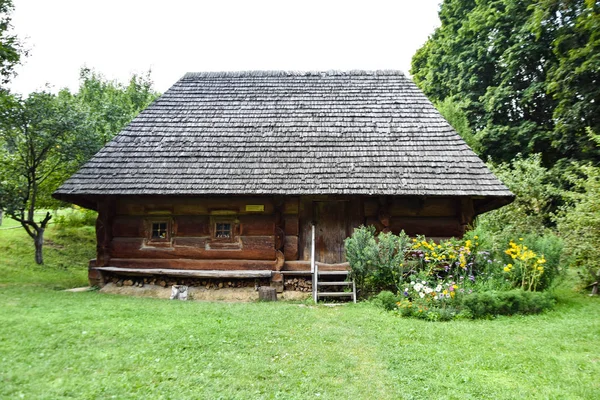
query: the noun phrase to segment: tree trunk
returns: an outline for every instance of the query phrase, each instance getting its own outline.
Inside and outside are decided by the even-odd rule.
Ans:
[[[43,264],[43,256],[42,249],[43,251],[44,233],[45,229],[41,228],[36,232],[35,238],[34,236],[35,254],[35,262],[40,265]]]
[[[2,225],[3,219],[3,212],[0,208],[0,226]]]

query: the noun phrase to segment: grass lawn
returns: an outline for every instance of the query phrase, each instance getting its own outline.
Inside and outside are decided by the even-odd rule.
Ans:
[[[115,296],[95,292],[73,293],[56,289],[85,284],[85,265],[94,252],[93,229],[81,228],[60,235],[54,228],[47,234],[52,246],[46,248],[46,267],[33,265],[33,244],[22,230],[0,230],[0,398],[85,398],[246,399],[250,398],[469,399],[493,398],[596,399],[600,394],[600,300],[560,289],[557,310],[538,316],[500,318],[489,321],[457,321],[438,323],[402,318],[380,310],[367,303],[332,308],[294,303],[219,303],[185,302]]]

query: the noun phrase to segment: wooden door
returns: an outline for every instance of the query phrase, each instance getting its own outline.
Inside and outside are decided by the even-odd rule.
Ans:
[[[316,261],[331,264],[340,263],[345,262],[344,240],[347,236],[347,209],[346,202],[342,201],[315,201],[313,204],[314,209],[315,233],[315,245]]]

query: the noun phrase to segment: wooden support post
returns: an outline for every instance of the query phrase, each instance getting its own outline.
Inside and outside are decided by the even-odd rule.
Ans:
[[[273,272],[271,276],[271,287],[275,289],[277,293],[282,293],[284,288],[284,284],[283,280],[284,278],[282,273],[277,272]]]
[[[473,221],[475,213],[474,212],[474,208],[472,198],[468,197],[462,197],[460,203],[460,211],[459,215],[461,228],[461,234],[464,235],[468,229],[469,226]]]
[[[109,197],[105,197],[97,202],[98,215],[96,223],[97,255],[95,265],[97,267],[104,267],[109,265],[110,257],[110,246],[112,239],[112,225],[116,211],[115,202],[113,198]],[[102,274],[95,272],[91,269],[88,270],[88,279],[91,286],[104,286],[104,278]]]

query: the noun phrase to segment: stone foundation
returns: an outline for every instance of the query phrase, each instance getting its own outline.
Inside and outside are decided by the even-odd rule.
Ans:
[[[188,299],[204,301],[229,301],[242,302],[257,301],[259,297],[258,290],[259,286],[271,286],[272,282],[267,278],[228,278],[224,279],[206,278],[177,278],[166,276],[127,276],[112,274],[103,274],[104,285],[100,291],[104,293],[156,298],[169,299],[171,295],[171,287],[175,285],[188,285]],[[310,297],[312,284],[310,278],[300,277],[302,278],[284,278],[285,291],[277,295],[278,299],[285,300],[303,300]]]

